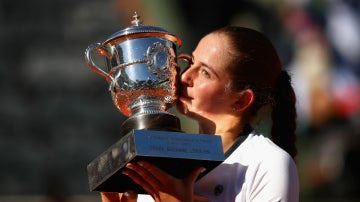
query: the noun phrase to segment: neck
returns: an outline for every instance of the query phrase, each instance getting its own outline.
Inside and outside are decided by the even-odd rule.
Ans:
[[[221,136],[223,148],[223,151],[226,152],[233,144],[237,139],[238,137],[242,132],[244,125],[239,118],[229,117],[223,117],[218,119],[216,120],[218,121],[205,122],[199,123],[199,133],[204,134],[213,134]]]

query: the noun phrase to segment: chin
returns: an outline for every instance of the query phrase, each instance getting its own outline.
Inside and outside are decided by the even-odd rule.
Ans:
[[[181,114],[189,118],[196,120],[197,115],[189,110],[186,104],[182,103],[183,102],[178,102],[176,106],[177,111]]]

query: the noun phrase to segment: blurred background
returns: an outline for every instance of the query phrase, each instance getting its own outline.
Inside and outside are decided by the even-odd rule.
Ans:
[[[299,153],[297,160],[301,184],[300,201],[360,201],[360,118],[360,0],[279,0],[271,1],[261,0],[243,1],[133,0],[37,0],[27,1],[1,0],[0,5],[0,187],[0,202],[32,201],[43,202],[100,201],[98,193],[89,191],[87,178],[86,165],[117,140],[121,123],[126,118],[114,107],[104,79],[91,71],[85,63],[84,51],[89,44],[104,41],[112,34],[129,26],[135,10],[141,15],[144,24],[161,27],[181,37],[183,41],[182,52],[191,52],[200,38],[209,31],[230,24],[254,28],[266,34],[271,40],[278,51],[285,69],[291,72],[298,100],[298,141]],[[182,119],[184,131],[196,133],[196,126]]]

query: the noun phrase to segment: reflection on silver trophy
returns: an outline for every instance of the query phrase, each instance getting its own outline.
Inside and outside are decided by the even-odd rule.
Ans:
[[[178,98],[179,68],[177,61],[189,58],[177,52],[182,43],[180,38],[159,27],[147,26],[143,25],[136,12],[131,26],[115,33],[102,43],[91,44],[85,51],[85,60],[89,67],[96,73],[105,78],[108,83],[114,105],[123,114],[128,117],[121,126],[120,137],[121,139],[88,165],[90,191],[108,191],[121,192],[132,189],[140,193],[145,192],[119,171],[128,161],[145,160],[152,162],[169,173],[177,177],[183,177],[197,166],[205,166],[209,170],[219,164],[223,159],[221,140],[216,136],[189,134],[182,133],[179,118],[167,111],[174,105]],[[105,65],[98,65],[95,58],[105,58]],[[199,151],[197,155],[195,151]]]
[[[89,46],[85,53],[87,64],[94,72],[104,77],[110,84],[109,88],[115,105],[122,114],[129,117],[124,124],[123,133],[125,134],[132,129],[145,129],[158,127],[159,123],[149,123],[148,117],[152,115],[172,120],[171,126],[167,120],[167,127],[172,130],[180,130],[178,118],[166,111],[173,105],[177,99],[178,68],[176,51],[181,44],[181,39],[161,28],[149,26],[144,26],[140,24],[139,16],[135,13],[133,22],[133,26],[115,33],[108,39],[104,42],[95,44]],[[95,50],[99,55],[104,57],[106,61],[107,71],[105,71],[94,62],[91,55]],[[162,125],[159,129],[164,129]]]

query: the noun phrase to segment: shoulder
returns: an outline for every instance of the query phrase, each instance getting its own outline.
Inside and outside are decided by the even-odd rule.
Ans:
[[[298,179],[297,167],[292,157],[285,151],[279,147],[268,138],[261,134],[253,130],[246,139],[225,161],[225,163],[233,164],[238,163],[247,168],[247,174],[250,178],[261,175],[264,176],[268,176],[265,178],[277,178],[276,182],[277,181],[286,181],[291,180],[297,183]]]
[[[270,159],[265,157],[273,157],[272,160],[274,160],[274,157],[278,157],[280,159],[292,159],[292,158],[289,154],[274,143],[270,139],[266,137],[262,134],[257,132],[258,131],[253,131],[253,132],[249,134],[247,138],[240,147],[240,151],[241,149],[243,153],[251,154],[252,158],[253,157],[259,158],[263,160],[268,160]]]
[[[283,167],[286,168],[296,169],[295,163],[293,159],[289,154],[274,143],[271,140],[260,133],[253,131],[247,138],[240,146],[238,150],[238,154],[235,154],[234,157],[239,156],[243,156],[247,160],[247,164],[259,164],[256,166],[262,166],[270,169],[274,167],[275,170],[278,170]]]
[[[253,131],[240,147],[242,147],[241,150],[246,157],[247,170],[246,174],[247,184],[252,196],[253,197],[260,198],[268,196],[272,196],[276,198],[289,198],[296,199],[298,195],[299,183],[298,174],[295,162],[290,155],[275,144],[268,138],[255,131]],[[258,192],[261,188],[263,194],[253,195],[253,194]]]

